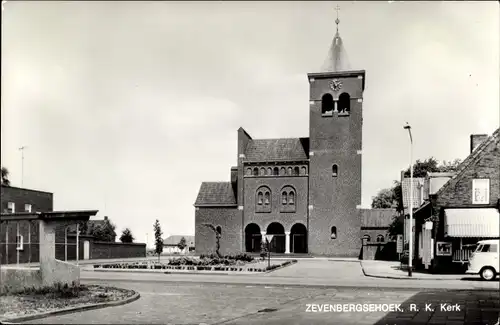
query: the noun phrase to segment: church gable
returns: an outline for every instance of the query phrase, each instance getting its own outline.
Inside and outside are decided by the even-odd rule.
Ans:
[[[245,156],[247,161],[261,162],[268,161],[291,160],[304,160],[308,159],[309,145],[309,138],[282,138],[280,139],[261,139],[251,140],[246,147]]]

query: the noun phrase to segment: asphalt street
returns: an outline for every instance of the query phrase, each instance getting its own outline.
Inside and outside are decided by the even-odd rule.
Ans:
[[[226,324],[417,324],[495,324],[500,308],[498,292],[489,291],[449,290],[425,290],[394,288],[350,288],[346,287],[332,288],[287,286],[279,285],[245,285],[235,284],[174,282],[168,281],[146,282],[114,281],[111,285],[138,291],[142,295],[139,300],[121,306],[57,316],[26,322],[36,324]],[[334,310],[338,304],[355,304],[345,310]],[[364,310],[362,304],[378,306],[383,310],[370,309]],[[86,282],[110,284],[107,280],[86,281]],[[446,304],[443,311],[440,304]]]

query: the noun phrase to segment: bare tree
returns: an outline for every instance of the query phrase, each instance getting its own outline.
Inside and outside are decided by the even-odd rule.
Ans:
[[[222,256],[220,253],[220,242],[221,234],[214,225],[206,223],[203,224],[203,225],[209,228],[215,233],[216,239],[216,253],[219,258],[223,257]]]

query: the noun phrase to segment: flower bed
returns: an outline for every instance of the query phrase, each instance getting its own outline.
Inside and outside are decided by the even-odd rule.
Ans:
[[[36,314],[58,310],[63,308],[84,306],[107,302],[124,300],[134,295],[135,291],[111,287],[106,287],[99,285],[74,285],[70,286],[66,285],[54,285],[56,286],[36,289],[27,289],[14,293],[4,293],[0,295],[0,319],[21,317]]]
[[[206,271],[255,272],[264,272],[269,271],[298,262],[294,260],[287,261],[283,263],[262,267],[251,267],[253,263],[262,264],[252,259],[250,262],[246,262],[232,258],[225,257],[221,259],[203,256],[198,259],[182,257],[180,258],[172,259],[166,262],[147,262],[125,263],[94,265],[94,269],[140,269],[145,270],[149,269],[154,270],[164,270],[201,271]]]

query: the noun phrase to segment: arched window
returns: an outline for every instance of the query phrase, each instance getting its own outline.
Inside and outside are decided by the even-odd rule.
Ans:
[[[306,175],[307,174],[307,170],[306,167],[301,167],[301,173],[302,175]]]
[[[293,191],[290,191],[289,194],[289,199],[288,203],[291,205],[294,205],[295,203],[295,195]]]
[[[259,171],[257,167],[256,166],[253,170],[253,174],[254,176],[258,176]]]
[[[337,177],[338,175],[338,165],[336,164],[335,163],[332,167],[332,177]]]
[[[364,242],[370,242],[371,241],[371,237],[367,234],[365,234],[362,239],[366,241]]]
[[[385,241],[385,239],[383,235],[378,235],[376,240],[377,242],[381,242],[381,243]]]
[[[280,175],[284,176],[285,174],[286,176],[286,170],[283,166],[280,170]]]
[[[216,229],[216,230],[220,235],[221,233],[221,226],[217,226]]]
[[[282,194],[282,204],[285,205],[287,204],[288,200],[287,192],[285,190]]]
[[[264,195],[265,199],[264,198],[264,203],[265,205],[269,205],[270,203],[270,192],[266,192]]]
[[[256,212],[271,212],[271,191],[269,187],[265,186],[261,186],[257,189],[256,194],[257,192],[257,197]]]
[[[331,229],[331,239],[336,239],[337,237],[337,228],[334,226],[332,226]]]
[[[349,113],[350,109],[350,98],[349,94],[345,93],[343,93],[339,96],[338,107],[339,114],[342,113]]]
[[[294,170],[294,174],[295,176],[299,176],[299,169],[300,171],[299,167],[295,167]]]
[[[292,167],[288,167],[288,175],[292,175]]]
[[[251,168],[247,168],[247,170],[246,175],[251,176],[252,174],[252,169]]]
[[[264,176],[266,173],[266,172],[265,168],[261,168],[260,171],[260,175]]]
[[[327,115],[332,115],[335,107],[335,105],[333,97],[331,94],[324,94],[322,97],[322,114],[324,115],[329,114]]]
[[[270,166],[267,171],[267,175],[271,176],[272,174],[272,169]]]
[[[278,176],[279,174],[279,168],[277,167],[276,166],[273,170],[273,174],[274,176]]]

